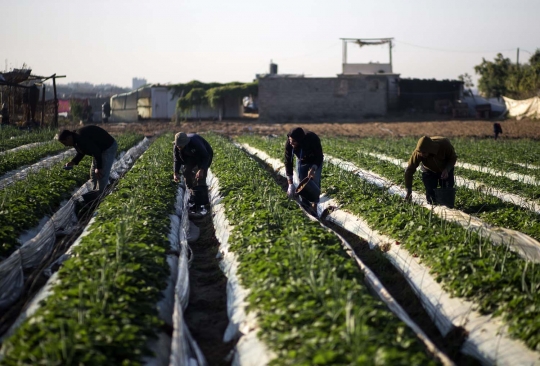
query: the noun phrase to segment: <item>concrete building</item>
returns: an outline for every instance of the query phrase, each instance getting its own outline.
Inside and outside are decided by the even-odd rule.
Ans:
[[[212,108],[208,105],[204,105],[199,108],[194,108],[186,113],[182,113],[177,110],[177,106],[178,96],[175,96],[173,90],[168,87],[157,84],[143,86],[133,91],[112,96],[110,100],[111,108],[111,116],[110,120],[113,122],[130,122],[147,119],[174,120],[177,118],[177,113],[179,119],[220,119],[220,117],[231,118],[238,118],[243,116],[243,107],[241,98],[226,98],[221,106],[217,108]]]
[[[327,78],[305,77],[301,75],[289,75],[277,74],[277,65],[271,63],[270,73],[257,75],[259,86],[258,104],[259,110],[259,120],[264,121],[300,122],[305,121],[357,121],[367,118],[385,116],[388,110],[398,107],[398,93],[397,82],[399,75],[392,72],[391,37],[380,39],[343,39],[343,52],[342,73],[334,77]],[[373,63],[363,64],[347,62],[347,43],[354,43],[361,46],[389,44],[390,63]]]
[[[259,117],[261,121],[275,122],[328,121],[332,120],[345,121],[351,121],[385,115],[387,111],[387,77],[379,75],[342,75],[333,78],[277,77],[259,78],[259,94],[258,99]]]

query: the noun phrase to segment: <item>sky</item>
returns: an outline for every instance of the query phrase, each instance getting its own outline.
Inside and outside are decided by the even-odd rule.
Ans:
[[[404,78],[453,79],[464,73],[471,74],[476,85],[477,77],[473,68],[484,59],[493,60],[499,52],[515,62],[520,47],[520,63],[525,62],[540,45],[540,0],[455,0],[451,1],[435,0],[275,0],[269,1],[221,0],[0,0],[2,19],[0,23],[0,70],[19,68],[25,63],[38,75],[67,75],[60,83],[75,82],[108,83],[130,88],[133,77],[145,78],[151,83],[177,83],[198,80],[205,82],[253,81],[256,74],[268,72],[270,60],[278,65],[278,73],[299,74],[314,77],[331,77],[341,73],[342,45],[340,38],[393,38],[393,70]],[[361,47],[348,45],[348,63],[389,62],[388,46]]]

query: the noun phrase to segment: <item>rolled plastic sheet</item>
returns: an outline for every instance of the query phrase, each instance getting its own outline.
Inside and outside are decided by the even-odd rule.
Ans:
[[[20,180],[26,179],[29,174],[51,166],[52,165],[67,158],[75,155],[76,153],[75,149],[71,149],[69,150],[53,156],[42,159],[38,162],[32,165],[24,167],[8,172],[0,177],[0,190]]]
[[[0,151],[0,156],[4,155],[5,154],[11,153],[19,151],[33,148],[39,146],[51,143],[51,141],[46,141],[44,142],[37,142],[24,145],[11,149],[1,152]]]
[[[29,269],[37,267],[51,253],[55,243],[57,234],[65,234],[69,232],[75,224],[75,202],[84,194],[91,190],[91,183],[86,181],[75,193],[67,203],[62,206],[45,224],[37,234],[37,235],[27,241],[6,259],[0,263],[0,310],[8,308],[21,297],[24,287],[24,278],[23,271]],[[118,160],[114,163],[111,172],[118,176],[126,172],[133,164],[138,157],[148,148],[150,142],[146,137],[139,144],[132,148]],[[71,252],[71,248],[61,257],[54,263],[60,263],[67,258]]]
[[[540,204],[536,201],[527,199],[518,195],[507,192],[494,188],[483,183],[467,179],[455,175],[455,182],[456,186],[462,186],[469,189],[476,190],[484,194],[493,196],[501,200],[540,214]],[[395,165],[407,168],[407,162],[381,154],[363,152],[369,155],[375,157],[381,160],[389,162]]]
[[[444,206],[435,206],[427,202],[425,196],[414,191],[411,196],[413,202],[433,211],[438,216],[447,221],[456,223],[467,230],[475,232],[483,237],[488,238],[493,243],[497,245],[505,245],[525,259],[533,262],[540,263],[540,243],[531,237],[518,231],[499,227],[492,226],[475,217],[458,210],[448,208]],[[403,197],[406,195],[406,190],[402,188],[383,177],[373,172],[362,169],[352,163],[326,155],[325,160],[343,169],[351,172],[370,183],[386,189],[389,193]]]
[[[469,334],[466,341],[462,347],[463,352],[476,358],[486,365],[540,365],[540,354],[531,350],[521,341],[511,339],[508,333],[507,326],[500,319],[489,316],[483,316],[474,310],[474,303],[450,296],[431,275],[429,269],[400,246],[397,241],[372,230],[364,220],[343,210],[339,209],[339,203],[323,195],[318,205],[318,212],[319,218],[326,209],[330,212],[326,219],[364,239],[369,243],[370,248],[379,247],[383,248],[382,252],[403,275],[414,290],[427,312],[444,336],[455,327],[464,327]],[[259,151],[257,156],[276,169],[279,164],[284,165],[276,159],[272,159],[265,153],[257,149],[250,147],[251,151]],[[377,176],[371,177],[382,184],[385,180],[378,180]]]
[[[198,346],[196,342],[191,335],[185,322],[183,314],[189,302],[189,258],[191,251],[188,245],[188,233],[190,226],[190,222],[188,218],[188,206],[189,194],[183,185],[181,185],[175,206],[176,212],[176,230],[172,227],[171,233],[172,237],[176,238],[176,243],[175,247],[179,254],[178,259],[177,274],[174,286],[174,305],[172,311],[172,318],[173,334],[170,346],[170,351],[168,362],[169,366],[206,366],[207,364],[204,356]]]
[[[256,311],[246,312],[246,308],[248,304],[246,299],[250,291],[242,286],[237,272],[239,263],[235,254],[229,250],[229,244],[228,240],[232,229],[227,219],[225,208],[221,202],[222,198],[218,179],[209,169],[207,177],[207,183],[209,187],[210,200],[216,237],[220,244],[218,255],[220,259],[220,266],[227,278],[227,312],[230,320],[222,341],[227,342],[237,339],[237,343],[235,347],[232,364],[246,366],[261,366],[266,365],[272,360],[277,356],[256,336],[259,329]]]

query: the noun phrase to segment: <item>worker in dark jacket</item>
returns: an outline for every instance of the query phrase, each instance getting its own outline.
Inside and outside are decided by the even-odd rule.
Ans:
[[[435,188],[442,187],[454,188],[454,168],[457,158],[454,148],[447,138],[439,136],[431,137],[424,136],[419,139],[416,147],[409,160],[405,173],[405,185],[407,192],[405,199],[409,200],[412,193],[412,186],[413,176],[418,166],[422,163],[422,178],[426,191],[426,198],[429,203],[433,204],[437,203],[435,199]]]
[[[187,134],[180,132],[175,135],[173,154],[174,160],[174,180],[178,182],[181,176],[179,176],[182,166],[184,166],[183,174],[188,188],[201,185],[206,185],[206,175],[213,158],[213,151],[209,143],[202,137],[197,134]]]
[[[64,166],[67,170],[80,162],[85,155],[89,155],[93,157],[90,173],[91,180],[93,184],[93,189],[102,192],[108,184],[109,177],[112,166],[115,159],[118,146],[116,140],[105,130],[97,126],[90,125],[81,128],[75,131],[63,130],[58,137],[59,142],[67,146],[71,146],[75,148],[77,152],[76,156]]]
[[[296,188],[293,182],[293,159],[296,155],[297,173],[301,182],[307,176],[311,177],[318,186],[321,187],[321,177],[323,161],[323,151],[319,137],[313,132],[308,131],[298,127],[291,130],[287,136],[287,140],[285,144],[285,164],[287,179],[289,184],[287,194],[289,198],[293,198],[295,193]],[[318,197],[316,201],[311,203],[312,209],[316,211],[316,207],[319,200]]]
[[[493,125],[494,139],[497,140],[499,134],[502,134],[503,132],[502,128],[500,123],[496,122]]]

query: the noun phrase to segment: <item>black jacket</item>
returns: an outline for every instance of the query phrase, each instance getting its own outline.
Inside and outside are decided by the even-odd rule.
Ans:
[[[201,169],[206,170],[209,168],[213,157],[213,151],[209,143],[202,137],[196,134],[188,134],[190,140],[186,146],[184,146],[182,150],[177,149],[175,143],[173,146],[174,168],[174,173],[179,173],[182,165],[197,166]]]
[[[105,130],[97,126],[89,125],[91,126],[86,126],[77,130],[73,136],[74,144],[77,154],[72,160],[73,164],[78,164],[85,155],[91,155],[96,161],[96,169],[102,169],[102,153],[113,145],[115,139]]]
[[[293,156],[295,155],[299,160],[301,165],[305,164],[321,166],[323,162],[324,155],[319,137],[314,132],[306,131],[305,135],[298,149],[294,149],[287,138],[285,145],[285,160],[286,176],[293,176]]]

